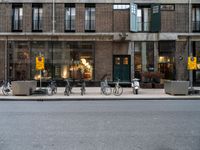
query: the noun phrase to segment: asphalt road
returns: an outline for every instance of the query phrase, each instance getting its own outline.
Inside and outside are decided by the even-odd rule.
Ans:
[[[0,150],[200,150],[200,101],[193,101],[189,100],[185,101],[178,100],[168,101],[143,101],[77,101],[37,102],[28,102],[20,101],[16,102],[12,101],[0,101]]]

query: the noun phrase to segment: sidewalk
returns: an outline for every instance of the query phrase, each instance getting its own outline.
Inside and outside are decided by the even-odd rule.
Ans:
[[[22,100],[42,101],[65,100],[172,100],[174,99],[187,100],[185,99],[190,100],[194,99],[196,100],[200,100],[200,95],[179,95],[177,96],[165,94],[164,89],[139,89],[139,93],[138,95],[134,95],[132,91],[132,88],[123,88],[123,94],[120,96],[116,96],[112,94],[108,96],[106,96],[100,93],[100,87],[86,87],[86,94],[82,96],[81,97],[80,91],[80,87],[73,88],[72,91],[73,93],[69,96],[65,96],[64,93],[64,89],[63,87],[59,87],[57,93],[57,94],[51,96],[38,94],[27,96],[3,96],[1,93],[0,98],[0,100],[8,100],[13,101]],[[199,86],[198,88],[194,88],[196,89],[200,89]]]

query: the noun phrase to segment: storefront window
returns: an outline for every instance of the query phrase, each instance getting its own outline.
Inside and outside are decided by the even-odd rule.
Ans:
[[[52,76],[52,53],[51,46],[49,42],[41,42],[35,41],[37,42],[31,42],[31,78],[37,80],[39,80],[41,77],[43,80],[47,80],[51,78]],[[46,69],[42,70],[41,74],[40,76],[40,71],[38,70],[36,70],[36,63],[35,61],[37,56],[44,56],[45,68]]]
[[[140,78],[141,76],[141,72],[152,71],[154,71],[154,43],[152,42],[135,42],[135,48],[134,57],[135,73],[135,77]]]
[[[83,78],[86,80],[92,80],[94,75],[93,76],[94,66],[94,48],[93,43],[89,42],[72,42],[38,41],[34,41],[32,42],[9,42],[9,70],[8,75],[9,73],[9,79],[14,80],[29,80],[31,79],[40,80],[41,77],[42,81],[52,79],[60,80],[68,78],[78,79]],[[43,56],[44,58],[44,70],[40,71],[36,69],[36,57]]]
[[[199,84],[200,82],[200,42],[196,41],[194,41],[193,43],[192,41],[193,47],[193,53],[196,58],[197,56],[197,70],[195,70],[193,71],[194,77],[194,82],[195,84]]]
[[[26,80],[30,79],[30,53],[29,44],[26,42],[10,42],[9,45],[9,60],[8,58],[9,64],[9,79],[14,80]]]
[[[92,80],[93,78],[93,63],[94,65],[93,58],[93,47],[92,43],[76,42],[54,42],[53,45],[53,58],[54,74],[55,78],[60,79],[64,79],[69,78],[78,79],[83,78],[86,80]]]
[[[175,49],[175,42],[169,41],[164,41],[159,43],[159,70],[163,75],[164,73],[164,78],[167,79],[174,79],[175,77],[174,61]]]

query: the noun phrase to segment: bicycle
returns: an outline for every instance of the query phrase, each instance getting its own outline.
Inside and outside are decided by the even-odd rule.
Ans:
[[[12,92],[11,86],[11,82],[9,81],[3,81],[1,88],[2,86],[2,92],[4,96],[7,96],[11,94]]]
[[[52,95],[57,93],[57,88],[56,81],[52,80],[48,83],[50,84],[47,86],[47,93],[48,95]]]
[[[101,94],[107,95],[111,95],[112,91],[111,87],[108,85],[107,77],[105,75],[105,78],[103,82],[101,82]]]
[[[86,91],[85,86],[86,88],[85,80],[83,79],[81,79],[81,90],[80,88],[82,97],[84,94],[86,94]]]
[[[72,92],[72,85],[71,87],[69,79],[64,80],[66,81],[65,89],[64,94],[65,95],[69,96]]]
[[[123,89],[119,84],[120,79],[118,79],[118,80],[115,84],[115,86],[113,90],[113,94],[116,96],[118,96],[122,95],[123,91]]]

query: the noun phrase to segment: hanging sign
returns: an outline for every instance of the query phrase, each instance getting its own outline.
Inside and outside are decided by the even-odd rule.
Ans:
[[[42,56],[37,56],[36,59],[36,70],[44,70],[44,57]]]
[[[196,70],[197,68],[197,58],[195,57],[188,57],[188,70]]]

